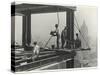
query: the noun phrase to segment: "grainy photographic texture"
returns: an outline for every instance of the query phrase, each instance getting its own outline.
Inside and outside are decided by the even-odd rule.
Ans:
[[[12,3],[11,8],[11,70],[15,72],[31,71],[40,70],[49,70],[66,69],[81,68],[92,67],[96,67],[97,65],[97,15],[97,7],[89,6],[77,6],[57,5],[37,4],[25,3]]]

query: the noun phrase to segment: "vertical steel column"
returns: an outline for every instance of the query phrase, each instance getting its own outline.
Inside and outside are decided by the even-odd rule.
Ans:
[[[71,11],[70,16],[71,14],[71,28],[70,26],[71,30],[71,40],[73,43],[74,37],[74,11]]]
[[[23,16],[23,30],[22,34],[23,32],[22,37],[22,41],[24,48],[26,46],[30,46],[31,40],[31,14],[25,14],[25,16]]]
[[[27,17],[27,42],[28,46],[30,46],[31,40],[31,14],[28,14]]]
[[[67,48],[71,49],[74,41],[74,11],[70,10],[65,13],[67,13],[66,16],[66,24],[68,28],[67,31],[67,40],[69,40],[65,43],[67,43],[66,46]],[[71,57],[73,58],[69,61],[66,61],[66,68],[74,68],[74,57]]]
[[[26,45],[26,16],[23,16],[23,20],[22,31],[22,46],[25,47]]]
[[[67,46],[65,47],[70,48],[71,48],[72,43],[74,39],[74,11],[70,10],[66,12],[66,24],[68,28],[67,31],[67,38],[68,42],[67,40]]]

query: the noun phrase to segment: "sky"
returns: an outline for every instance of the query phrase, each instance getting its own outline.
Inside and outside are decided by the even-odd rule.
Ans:
[[[96,7],[88,6],[77,6],[77,8],[75,12],[75,16],[77,20],[79,28],[81,31],[85,31],[82,33],[85,34],[83,33],[87,34],[83,36],[86,37],[86,40],[90,41],[88,42],[90,46],[94,46],[96,45],[97,35],[97,17],[98,17],[97,13],[97,9]],[[57,14],[58,13],[47,13],[45,14],[32,14],[31,17],[31,26],[32,30],[31,28],[32,34],[31,32],[32,37],[31,35],[32,39],[31,39],[33,44],[34,41],[38,41],[38,43],[40,46],[44,46],[46,42],[49,38],[50,36],[50,31],[53,30],[54,30],[54,25],[58,23]],[[22,43],[22,16],[16,16],[15,19],[15,39],[19,45],[20,44]],[[67,16],[65,12],[60,12],[59,15],[59,29],[61,34],[62,29],[65,27],[66,23],[66,16]],[[51,44],[55,44],[56,43],[55,39],[56,41],[56,37],[54,37],[49,41],[51,42],[47,45],[50,46]],[[77,32],[79,33],[76,27],[75,28],[74,32],[77,33]],[[75,25],[77,25],[76,21],[75,20]],[[83,40],[82,40],[83,42],[85,41]],[[84,42],[83,44],[85,44]]]

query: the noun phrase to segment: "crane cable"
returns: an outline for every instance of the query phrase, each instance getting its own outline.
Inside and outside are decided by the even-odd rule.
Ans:
[[[59,8],[57,8],[57,15],[58,25],[59,27],[59,21],[60,23],[59,16]]]
[[[89,49],[90,47],[83,35],[80,30],[79,25],[75,16],[74,15],[75,22],[76,20],[76,25],[74,24],[78,30],[85,42]]]

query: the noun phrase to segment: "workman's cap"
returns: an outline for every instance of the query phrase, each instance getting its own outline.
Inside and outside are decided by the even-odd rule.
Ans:
[[[58,24],[55,24],[55,27],[58,27]]]
[[[76,33],[76,36],[78,36],[78,33]]]
[[[36,45],[37,43],[35,40],[34,44]]]

